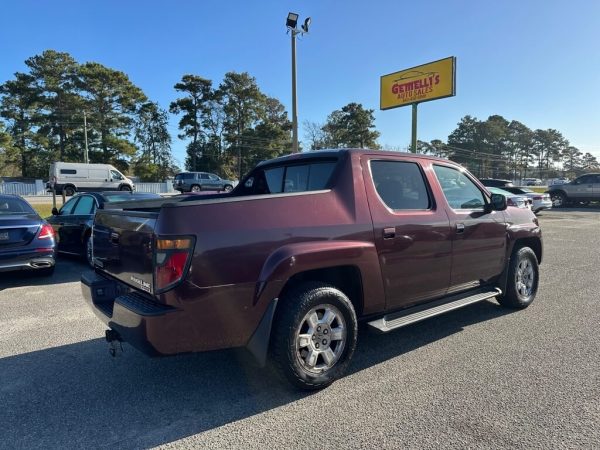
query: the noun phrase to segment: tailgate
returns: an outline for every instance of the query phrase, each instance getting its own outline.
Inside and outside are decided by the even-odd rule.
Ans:
[[[98,210],[95,217],[93,233],[93,247],[94,265],[102,271],[114,277],[135,288],[153,294],[153,247],[154,230],[159,213],[152,212],[142,212],[115,210]]]

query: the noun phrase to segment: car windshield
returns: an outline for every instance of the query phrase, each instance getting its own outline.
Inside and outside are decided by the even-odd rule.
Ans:
[[[0,197],[0,215],[23,214],[35,214],[35,212],[31,206],[26,202],[18,198],[14,198]]]
[[[133,193],[117,192],[115,193],[104,193],[103,196],[106,202],[115,202],[128,201],[150,199],[161,198],[160,194],[150,193]]]

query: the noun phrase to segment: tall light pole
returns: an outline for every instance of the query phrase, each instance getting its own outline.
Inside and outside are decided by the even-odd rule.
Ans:
[[[289,12],[287,18],[286,25],[291,35],[292,63],[292,149],[294,153],[297,153],[299,148],[298,141],[298,129],[297,106],[296,83],[296,37],[298,34],[302,35],[307,33],[312,19],[309,17],[305,20],[299,31],[297,28],[299,14]]]
[[[87,164],[89,164],[89,158],[88,145],[87,126],[87,121],[86,112],[84,109],[83,113],[84,119],[84,126],[85,146],[85,153],[84,157],[86,165]]]

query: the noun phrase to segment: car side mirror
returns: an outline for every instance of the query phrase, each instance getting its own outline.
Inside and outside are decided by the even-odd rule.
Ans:
[[[53,207],[51,211],[52,215],[59,215],[59,212],[57,208],[55,207]]]
[[[491,201],[489,209],[493,211],[502,211],[507,209],[507,200],[505,196],[501,194],[492,193],[491,196]]]

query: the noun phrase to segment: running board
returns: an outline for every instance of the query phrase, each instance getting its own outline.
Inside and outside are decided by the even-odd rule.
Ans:
[[[384,333],[454,310],[494,297],[503,293],[500,289],[496,288],[490,289],[488,288],[484,290],[479,290],[475,293],[471,292],[455,295],[428,305],[421,305],[409,308],[405,310],[387,315],[381,318],[367,323],[378,332]]]

